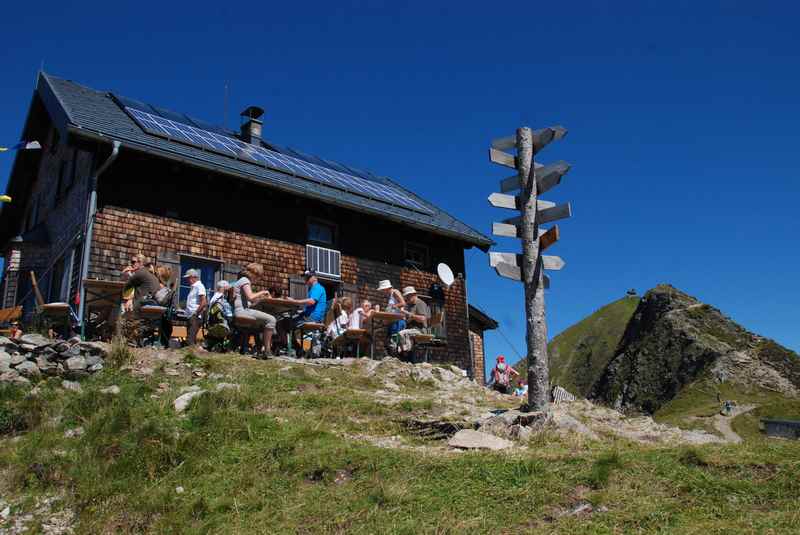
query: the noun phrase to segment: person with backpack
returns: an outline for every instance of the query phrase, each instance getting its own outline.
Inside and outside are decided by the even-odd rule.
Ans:
[[[492,377],[493,381],[492,388],[497,391],[503,394],[512,394],[511,379],[512,375],[519,375],[519,373],[506,363],[504,355],[499,355],[496,361],[496,365],[492,371]]]
[[[211,298],[209,302],[209,309],[207,319],[207,349],[211,350],[216,349],[224,349],[224,343],[231,331],[231,323],[233,319],[233,309],[229,300],[232,287],[226,280],[220,280],[216,286],[216,291]]]

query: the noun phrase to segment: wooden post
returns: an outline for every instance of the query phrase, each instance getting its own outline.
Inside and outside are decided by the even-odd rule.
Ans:
[[[516,163],[521,183],[522,221],[519,230],[523,254],[521,266],[525,297],[526,319],[526,333],[528,368],[528,404],[530,410],[539,411],[547,410],[549,403],[549,374],[547,348],[547,334],[545,316],[543,269],[540,251],[537,215],[537,190],[536,171],[533,163],[534,143],[531,128],[524,127],[518,129],[516,133],[517,158]]]

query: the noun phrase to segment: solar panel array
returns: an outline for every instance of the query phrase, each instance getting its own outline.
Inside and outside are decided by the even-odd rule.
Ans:
[[[201,128],[128,106],[124,106],[125,110],[139,125],[145,132],[176,141],[206,149],[234,158],[248,161],[338,189],[425,214],[432,215],[433,211],[404,192],[385,184],[359,177],[307,161],[308,157],[302,159],[248,143],[222,133]],[[345,166],[338,165],[342,170]]]

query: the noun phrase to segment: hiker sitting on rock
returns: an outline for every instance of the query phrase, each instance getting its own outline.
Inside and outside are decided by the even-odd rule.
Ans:
[[[497,357],[496,365],[492,371],[492,377],[493,381],[492,388],[497,391],[503,394],[511,394],[511,379],[512,375],[519,375],[517,371],[505,363],[505,358],[502,354]]]

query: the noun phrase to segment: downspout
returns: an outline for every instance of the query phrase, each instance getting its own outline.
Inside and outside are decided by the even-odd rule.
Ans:
[[[84,244],[81,265],[81,270],[79,283],[81,288],[78,317],[81,325],[81,338],[85,340],[85,311],[86,293],[84,281],[88,276],[94,222],[97,209],[97,187],[99,178],[117,158],[121,147],[121,142],[114,140],[112,147],[112,152],[103,164],[99,167],[90,180],[90,193],[86,224],[86,230],[84,238]]]

